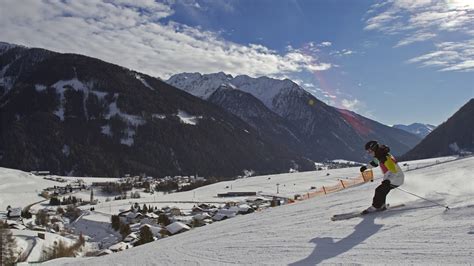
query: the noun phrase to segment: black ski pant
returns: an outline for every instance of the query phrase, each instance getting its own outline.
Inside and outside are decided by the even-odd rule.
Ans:
[[[391,190],[397,187],[398,186],[391,185],[390,181],[389,180],[385,180],[376,188],[374,198],[373,196],[373,201],[372,206],[376,208],[380,208],[381,207],[385,204],[387,195],[390,191]]]

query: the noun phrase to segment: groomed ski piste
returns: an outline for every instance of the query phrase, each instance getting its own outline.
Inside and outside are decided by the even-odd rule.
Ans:
[[[341,221],[330,221],[331,215],[365,209],[370,205],[374,190],[381,180],[379,172],[374,181],[326,195],[230,219],[202,227],[145,245],[102,257],[56,259],[45,264],[52,265],[265,265],[363,264],[421,264],[428,265],[467,264],[473,263],[474,251],[474,158],[472,157],[407,171],[403,189],[450,207],[447,212],[444,208],[433,203],[422,200],[399,190],[393,190],[388,196],[388,202],[395,204],[404,203],[406,207]],[[347,171],[357,171],[357,168],[348,168]],[[253,178],[247,178],[248,182],[255,182]],[[426,161],[436,162],[437,158]],[[200,188],[201,193],[206,188]]]

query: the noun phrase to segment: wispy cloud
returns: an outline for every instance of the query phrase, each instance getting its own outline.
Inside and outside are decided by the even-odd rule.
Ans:
[[[232,74],[245,74],[253,76],[287,74],[304,71],[319,71],[331,68],[331,63],[319,62],[316,57],[297,50],[293,50],[282,53],[257,44],[239,44],[225,40],[219,33],[204,30],[200,28],[187,26],[173,21],[163,22],[165,18],[169,18],[174,13],[172,0],[159,3],[153,0],[123,1],[92,0],[84,1],[70,1],[48,0],[27,2],[12,0],[3,0],[1,9],[9,11],[1,13],[0,22],[2,28],[1,41],[23,44],[28,46],[41,47],[62,52],[69,52],[85,54],[134,69],[152,75],[166,78],[175,73],[196,71],[206,73],[222,71]],[[227,0],[219,4],[220,8],[232,13],[232,7]],[[194,8],[205,8],[194,1],[185,1]]]
[[[474,38],[474,1],[470,0],[392,0],[379,4],[374,4],[366,14],[366,23],[365,30],[378,31],[390,35],[399,35],[403,37],[393,46],[397,48],[405,46],[418,42],[433,41],[436,50],[431,51],[407,61],[410,63],[418,63],[423,67],[431,66],[439,68],[440,71],[474,71],[472,64],[474,60],[473,46]],[[450,43],[457,45],[446,45]]]
[[[395,46],[396,47],[397,47],[408,45],[417,42],[425,41],[433,38],[437,36],[435,33],[425,32],[419,32],[412,35],[408,36],[398,42]]]
[[[391,27],[390,23],[394,21],[399,18],[401,17],[397,15],[397,12],[393,11],[389,10],[391,11],[386,11],[379,14],[373,17],[369,18],[366,22],[367,24],[365,28],[367,30],[378,30],[383,31],[387,33],[391,33],[395,31],[395,27]]]
[[[474,39],[460,42],[443,42],[436,45],[437,50],[428,53],[408,60],[408,63],[419,63],[423,67],[438,67],[440,71],[458,71],[467,72],[474,71]]]
[[[337,50],[330,52],[330,55],[341,56],[345,56],[355,54],[356,52],[352,50],[347,49],[343,49],[341,50]]]

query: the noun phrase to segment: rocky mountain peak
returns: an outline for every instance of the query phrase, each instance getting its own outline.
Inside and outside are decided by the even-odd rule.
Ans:
[[[287,93],[296,91],[300,93],[304,93],[304,90],[294,82],[288,79],[280,80],[267,77],[266,76],[255,78],[245,75],[239,75],[234,78],[234,76],[221,72],[210,74],[190,73],[183,73],[174,75],[166,82],[171,85],[181,89],[187,92],[204,99],[208,99],[220,86],[225,85],[229,87],[238,89],[251,94],[258,99],[263,102],[266,106],[272,110],[274,109],[273,102],[276,96]]]

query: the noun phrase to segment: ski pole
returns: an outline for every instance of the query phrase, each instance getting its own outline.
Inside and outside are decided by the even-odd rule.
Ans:
[[[396,189],[400,190],[406,193],[414,196],[424,200],[435,204],[443,207],[447,210],[451,209],[448,207],[450,206],[445,205],[447,206],[438,203],[434,201],[424,198],[415,194],[405,190],[398,187]]]

